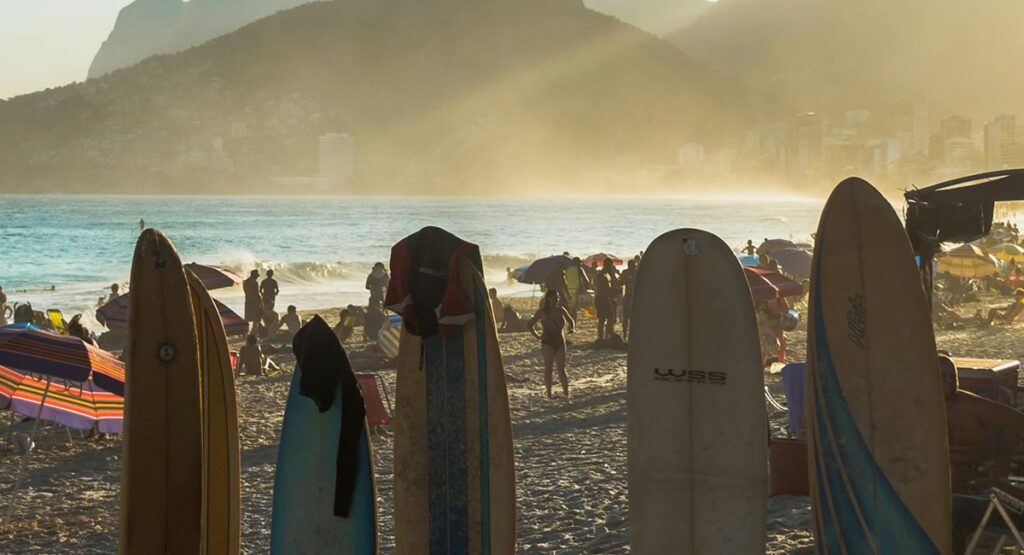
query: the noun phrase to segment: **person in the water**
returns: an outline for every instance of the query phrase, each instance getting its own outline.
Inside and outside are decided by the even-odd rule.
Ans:
[[[575,321],[560,301],[558,291],[549,289],[545,294],[541,307],[528,322],[528,328],[534,336],[541,340],[545,369],[545,383],[547,396],[552,398],[553,371],[556,364],[558,370],[560,383],[565,397],[569,396],[568,376],[566,370],[566,343],[564,329],[567,323],[571,334],[575,331]],[[542,330],[539,334],[535,327],[538,322],[542,325]]]

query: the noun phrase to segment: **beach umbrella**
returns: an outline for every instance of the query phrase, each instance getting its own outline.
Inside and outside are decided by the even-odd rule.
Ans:
[[[242,284],[242,278],[236,274],[225,269],[214,266],[204,265],[193,262],[184,265],[184,269],[192,272],[200,281],[207,290],[213,290]]]
[[[599,267],[603,267],[604,261],[606,259],[610,259],[613,261],[613,265],[618,266],[623,265],[623,260],[613,255],[601,252],[589,256],[583,259],[582,258],[582,263],[587,266],[592,266],[595,261],[599,263]]]
[[[995,246],[989,249],[989,254],[1004,262],[1016,261],[1018,263],[1024,262],[1024,248],[1014,243],[1004,243]]]
[[[754,302],[761,302],[783,297],[798,296],[804,293],[803,286],[799,283],[776,272],[761,268],[746,266],[743,267]]]
[[[787,275],[796,279],[806,279],[810,277],[812,257],[811,253],[804,250],[792,248],[785,248],[772,253],[771,258],[777,261],[783,274]]]
[[[128,316],[130,300],[130,293],[112,300],[105,304],[96,311],[96,319],[110,330],[126,332],[128,328]],[[238,314],[216,299],[213,299],[228,337],[248,334],[249,326]]]
[[[564,268],[572,263],[572,259],[564,255],[556,255],[539,259],[530,264],[526,271],[518,277],[518,281],[522,283],[533,284],[541,284],[545,283],[550,273],[557,268]]]
[[[968,244],[964,244],[957,247],[935,255],[936,268],[940,272],[945,272],[955,276],[970,278],[975,278],[993,275],[997,272],[997,262],[995,258],[982,252],[978,247]]]
[[[759,255],[766,254],[770,255],[774,252],[779,250],[797,248],[797,245],[792,241],[779,238],[774,239],[768,239],[761,243],[756,252]]]
[[[0,366],[0,408],[9,408],[19,414],[57,423],[72,428],[82,430],[96,429],[99,433],[122,433],[124,398],[97,387],[92,380],[76,383],[65,380],[43,379]]]
[[[92,378],[97,385],[110,392],[123,396],[125,375],[123,363],[111,354],[76,337],[63,335],[36,328],[5,326],[0,329],[0,366],[23,373],[82,383]]]

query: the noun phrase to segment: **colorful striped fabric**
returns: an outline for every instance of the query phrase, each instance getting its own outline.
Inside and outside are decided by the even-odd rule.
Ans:
[[[9,408],[15,412],[26,416],[54,422],[76,429],[87,430],[94,428],[101,433],[122,433],[124,398],[100,389],[91,380],[75,383],[64,380],[51,380],[48,392],[45,380],[0,366],[0,408]]]
[[[87,381],[92,377],[97,385],[112,393],[123,395],[125,374],[123,363],[111,354],[72,336],[59,335],[48,331],[36,328],[5,326],[0,329],[0,365],[17,372],[36,375],[42,375],[79,383]]]
[[[193,262],[183,266],[185,270],[192,272],[200,281],[207,290],[211,290],[229,287],[242,284],[242,278],[236,274],[220,267],[204,265]]]
[[[127,294],[108,302],[97,310],[96,317],[98,321],[112,331],[118,331],[127,332],[128,326],[128,317],[130,294]],[[213,299],[225,328],[226,336],[244,335],[248,333],[249,326],[237,313],[216,299]]]

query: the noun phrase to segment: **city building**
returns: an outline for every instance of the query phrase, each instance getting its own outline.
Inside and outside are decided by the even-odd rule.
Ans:
[[[795,168],[798,172],[805,173],[818,169],[822,160],[824,141],[824,122],[819,114],[812,112],[807,112],[797,116],[794,145]]]
[[[1000,115],[984,126],[984,153],[986,169],[1003,169],[1017,166],[1020,162],[1020,151],[1016,140],[1015,115]]]

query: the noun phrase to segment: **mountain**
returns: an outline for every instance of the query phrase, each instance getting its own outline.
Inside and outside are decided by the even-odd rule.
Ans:
[[[674,32],[691,24],[708,10],[712,4],[706,0],[583,0],[588,8],[616,17],[625,22],[660,36]]]
[[[691,141],[713,145],[734,139],[750,116],[750,94],[744,87],[684,55],[665,41],[584,7],[580,0],[352,0],[307,4],[269,17],[182,53],[152,57],[135,66],[81,83],[10,99],[0,105],[0,191],[133,192],[292,192],[271,178],[317,174],[318,136],[341,131],[354,139],[356,177],[352,190],[373,193],[592,192],[603,177],[627,169],[675,163],[679,146]]]
[[[114,27],[107,40],[103,42],[88,71],[88,78],[95,78],[115,70],[130,66],[152,55],[177,52],[200,44],[218,36],[234,31],[246,24],[279,11],[288,9],[313,0],[135,0],[120,11]]]
[[[672,34],[669,39],[684,51],[722,71],[769,90],[789,102],[793,110],[843,110],[924,99],[932,105],[932,111],[988,117],[999,112],[1024,112],[1024,74],[1017,70],[1024,64],[1024,54],[1014,33],[1008,31],[1007,22],[1024,20],[1024,3],[1014,0],[988,0],[979,3],[956,0],[859,0],[845,3],[816,0],[719,0],[689,27]]]

